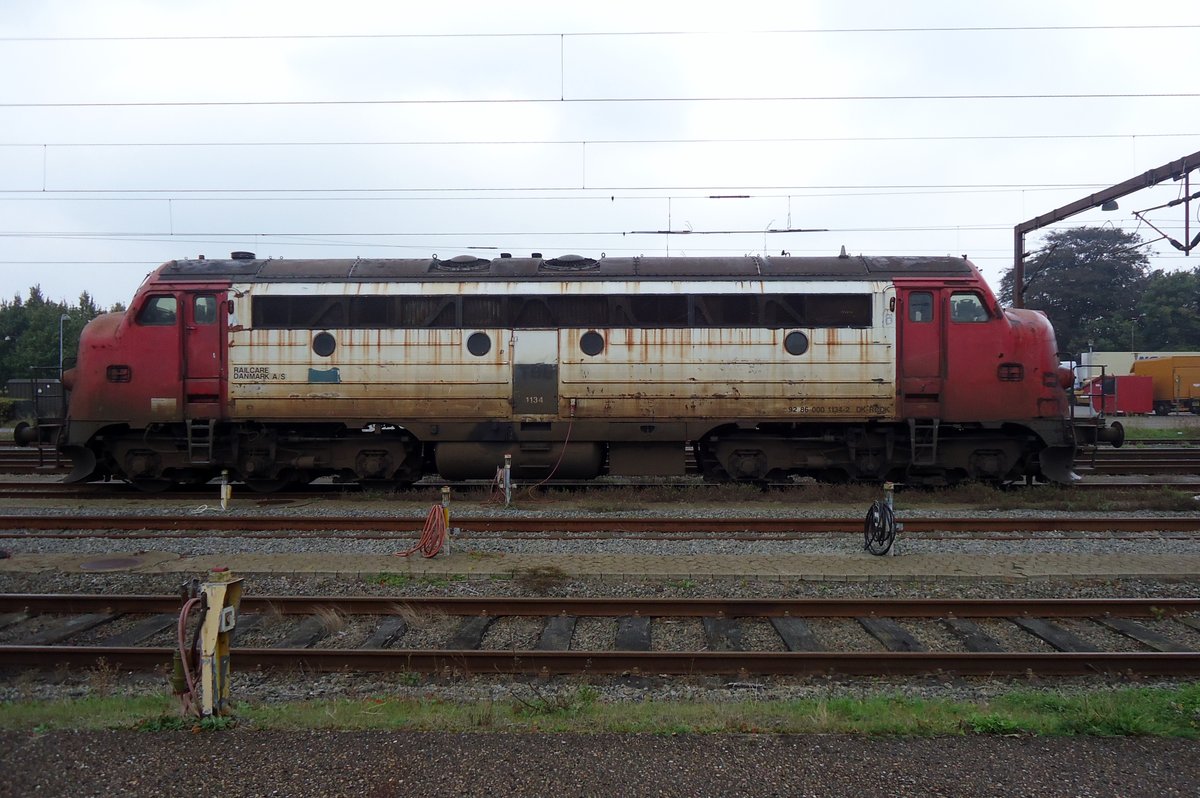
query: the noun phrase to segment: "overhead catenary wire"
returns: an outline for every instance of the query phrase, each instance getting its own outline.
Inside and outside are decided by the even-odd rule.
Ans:
[[[200,100],[151,100],[0,102],[0,108],[40,109],[45,108],[207,108],[220,107],[245,108],[422,105],[441,106],[452,105],[567,104],[742,103],[943,101],[1048,100],[1165,99],[1183,99],[1200,97],[1200,92],[1104,92],[1098,93],[1071,92],[1065,93],[923,94],[748,96],[548,97],[404,98],[340,99]]]
[[[747,235],[809,233],[871,233],[981,231],[1011,229],[1011,225],[1003,223],[981,223],[979,224],[837,227],[815,229],[803,228],[736,229],[714,230],[552,230],[507,230],[405,231],[383,230],[333,231],[215,231],[211,232],[189,231],[164,232],[156,231],[0,231],[0,238],[45,238],[62,239],[83,238],[169,240],[183,237],[208,238],[264,237],[269,238],[293,237],[302,239],[359,237],[392,238],[476,238],[539,237],[569,236],[574,237],[601,237],[681,235]],[[322,243],[340,243],[335,240]]]
[[[882,190],[941,189],[959,190],[988,189],[1009,191],[1068,190],[1106,187],[1103,183],[1068,182],[1064,183],[1035,183],[859,184],[763,185],[711,185],[707,186],[663,185],[631,186],[627,185],[476,187],[443,187],[433,186],[411,187],[283,188],[277,187],[241,188],[126,188],[116,189],[78,188],[0,189],[0,197],[7,195],[34,195],[38,196],[88,194],[111,194],[115,195],[212,194],[248,195],[279,193],[344,195],[349,194],[377,195],[390,193],[407,194],[430,192],[461,194],[492,192],[501,195],[519,192],[547,192],[588,191],[601,192],[624,191],[689,191],[704,192],[700,198],[707,198],[711,192],[731,191]]]
[[[363,33],[271,34],[179,34],[47,36],[14,36],[0,37],[1,42],[114,42],[151,41],[261,41],[391,39],[437,39],[454,38],[477,39],[515,38],[610,37],[672,37],[730,35],[865,34],[890,33],[933,33],[1115,31],[1156,30],[1187,30],[1200,28],[1200,24],[1177,24],[1069,25],[929,26],[845,27],[725,30],[656,30],[564,31],[554,32],[538,31],[454,32]]]
[[[695,144],[732,143],[819,143],[953,141],[1113,139],[1200,137],[1198,132],[1079,134],[974,134],[948,135],[761,137],[617,138],[573,139],[492,139],[470,140],[459,139],[441,140],[434,139],[360,140],[321,140],[311,141],[289,140],[255,141],[179,141],[173,142],[133,141],[29,142],[0,142],[0,147],[61,148],[86,147],[320,147],[357,146],[377,147],[388,146],[553,145]]]

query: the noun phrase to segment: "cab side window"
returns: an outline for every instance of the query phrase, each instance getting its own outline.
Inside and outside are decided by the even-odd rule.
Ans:
[[[164,326],[175,325],[177,318],[177,302],[175,297],[171,295],[150,296],[139,313],[136,321],[141,325],[158,326]]]
[[[912,292],[909,297],[909,310],[908,317],[910,322],[931,322],[933,319],[933,297],[931,292]]]
[[[951,295],[951,321],[962,323],[980,323],[988,321],[989,316],[979,296],[972,293],[956,293]]]
[[[212,324],[216,322],[217,314],[217,306],[216,297],[212,295],[198,295],[193,298],[193,318],[196,324]]]

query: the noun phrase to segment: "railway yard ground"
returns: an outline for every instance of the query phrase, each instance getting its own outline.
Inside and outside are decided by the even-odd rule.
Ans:
[[[863,550],[862,519],[878,487],[815,485],[768,491],[746,486],[659,485],[515,493],[510,508],[481,486],[452,492],[450,554],[395,556],[415,543],[439,486],[403,492],[328,490],[259,495],[237,487],[225,511],[211,485],[193,494],[146,496],[103,485],[84,497],[21,493],[20,484],[49,485],[58,477],[7,475],[0,499],[0,663],[0,795],[151,795],[222,790],[229,795],[863,795],[1196,795],[1200,783],[1200,471],[1085,475],[1089,489],[968,486],[940,491],[896,491],[897,555],[876,557]],[[233,658],[234,715],[201,723],[181,720],[167,678],[181,583],[222,565],[246,580]],[[1200,439],[1200,417],[1171,416],[1125,422],[1156,442]]]

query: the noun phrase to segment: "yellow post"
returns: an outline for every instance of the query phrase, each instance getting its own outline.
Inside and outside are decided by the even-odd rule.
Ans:
[[[201,629],[200,713],[202,717],[229,714],[231,710],[230,701],[230,648],[242,591],[242,579],[233,577],[228,568],[215,568],[210,571],[208,580],[200,586],[205,599],[206,611]]]

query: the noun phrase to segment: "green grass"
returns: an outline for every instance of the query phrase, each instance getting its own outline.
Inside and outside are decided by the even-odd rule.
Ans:
[[[1200,739],[1200,683],[1176,689],[1139,688],[1095,691],[1070,695],[1022,691],[979,702],[915,699],[896,696],[717,703],[649,702],[607,703],[600,700],[600,691],[589,685],[561,690],[530,684],[517,686],[514,700],[454,703],[433,699],[394,699],[389,697],[280,704],[239,704],[235,719],[198,724],[178,720],[171,698],[89,698],[50,702],[12,702],[0,707],[0,729],[42,732],[60,729],[137,729],[150,733],[187,728],[213,732],[236,725],[258,729],[398,730],[462,732],[485,731],[587,733],[715,734],[728,733],[799,733],[922,736],[978,734],[1061,736],[1143,736]]]
[[[406,588],[412,581],[412,577],[404,573],[380,573],[370,578],[370,581],[381,586],[397,588]]]
[[[1195,491],[1184,487],[1162,486],[1149,489],[1141,488],[1125,488],[1115,485],[1105,491],[1078,491],[1064,486],[1048,485],[1010,490],[1000,490],[984,484],[974,483],[941,490],[909,490],[898,492],[895,501],[898,509],[917,511],[925,507],[940,508],[958,506],[967,509],[1011,510],[1016,509],[1106,512],[1149,510],[1168,512],[1193,512],[1200,509],[1200,503],[1194,499]]]
[[[1200,420],[1198,420],[1197,425],[1179,428],[1134,428],[1126,427],[1126,443],[1135,443],[1139,441],[1170,441],[1182,439],[1191,439],[1200,437]]]

